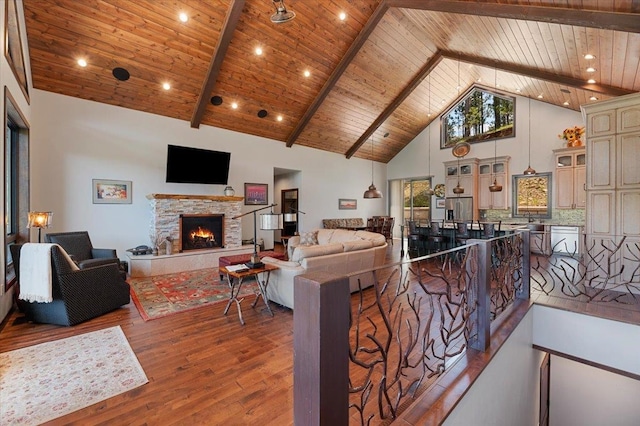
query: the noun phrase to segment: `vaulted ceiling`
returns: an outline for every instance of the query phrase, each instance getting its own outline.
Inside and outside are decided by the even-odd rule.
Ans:
[[[317,0],[287,0],[284,5],[297,16],[287,23],[272,24],[270,17],[275,12],[274,1],[257,0],[24,0],[33,87],[38,89],[180,119],[192,126],[209,125],[281,141],[288,146],[304,146],[387,163],[473,83],[579,111],[579,105],[640,90],[640,0]],[[114,77],[114,68],[126,69],[130,78],[122,81]],[[177,19],[181,11],[189,18],[185,23]],[[84,68],[78,65],[79,58],[88,62]]]

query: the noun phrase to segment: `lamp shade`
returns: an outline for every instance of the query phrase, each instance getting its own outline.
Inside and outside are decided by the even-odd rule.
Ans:
[[[265,214],[260,214],[260,229],[265,230],[277,230],[283,228],[283,215],[279,214],[271,213],[267,213]]]
[[[51,226],[52,220],[52,212],[34,212],[28,212],[28,221],[27,228],[47,228]]]
[[[364,193],[363,198],[367,199],[376,198],[382,198],[382,194],[381,191],[377,190],[377,189],[373,183],[369,186],[369,188]]]
[[[295,213],[285,213],[284,216],[284,221],[287,222],[293,222],[297,221],[297,214]]]

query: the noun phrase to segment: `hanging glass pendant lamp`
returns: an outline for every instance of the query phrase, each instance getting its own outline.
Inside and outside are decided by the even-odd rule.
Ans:
[[[531,98],[529,98],[529,113],[528,111],[529,119],[529,131],[528,152],[528,158],[529,156],[528,166],[523,173],[525,175],[534,175],[536,174],[536,170],[531,167]]]
[[[428,148],[428,174],[429,182],[431,182],[430,164],[431,156],[430,157],[431,145],[430,130],[427,126]],[[435,193],[430,183],[424,192],[426,196],[430,197],[434,195]],[[431,98],[430,94],[431,90],[430,79],[431,81],[431,75],[429,75],[428,92],[429,92],[428,101],[428,108],[430,112],[431,109]],[[431,115],[429,112],[429,117]]]
[[[497,150],[496,146],[497,144],[497,140],[494,140],[494,163],[491,165],[492,169],[492,174],[494,178],[493,185],[492,183],[489,187],[489,191],[493,193],[497,192],[501,192],[503,188],[502,185],[498,185],[497,180],[497,179],[494,172],[495,172],[494,168],[497,161]]]
[[[374,146],[373,135],[372,133],[371,140],[371,155],[372,161],[371,159],[372,175],[372,182],[368,189],[364,193],[363,197],[366,199],[382,198],[382,194],[375,186],[373,182],[374,178],[374,169],[373,152]]]
[[[452,191],[454,194],[459,195],[464,193],[464,186],[463,188],[460,184],[460,172],[461,174],[460,165],[460,160],[458,156],[458,165],[457,169],[458,179],[456,187],[453,188]]]

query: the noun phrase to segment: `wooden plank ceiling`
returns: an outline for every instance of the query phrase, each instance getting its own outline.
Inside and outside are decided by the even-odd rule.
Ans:
[[[288,0],[285,7],[298,15],[289,23],[273,24],[269,17],[276,11],[271,0],[24,0],[33,87],[48,91],[184,120],[196,128],[204,124],[281,141],[294,148],[299,145],[387,163],[473,83],[579,111],[579,105],[640,90],[640,0],[488,0],[484,1],[402,0]],[[117,67],[126,69],[131,77],[124,82],[114,78],[112,70]],[[223,98],[219,106],[211,102],[213,95]],[[187,13],[187,23],[177,19],[180,12]],[[85,68],[77,64],[78,58],[88,61]],[[264,118],[257,115],[262,109],[268,113]],[[589,52],[595,59],[584,59]]]

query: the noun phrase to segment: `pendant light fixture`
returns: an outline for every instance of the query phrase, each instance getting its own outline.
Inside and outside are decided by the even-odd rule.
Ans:
[[[459,195],[464,193],[464,189],[465,188],[460,185],[460,176],[461,172],[460,167],[460,157],[458,157],[457,166],[457,173],[458,179],[456,187],[453,188],[452,191],[454,194]]]
[[[500,192],[502,191],[502,185],[497,185],[497,179],[495,175],[495,167],[497,160],[497,137],[494,141],[494,162],[491,166],[492,177],[494,177],[493,184],[489,185],[489,190],[491,193]],[[494,88],[497,88],[497,69],[498,68],[494,67]]]
[[[528,111],[529,119],[529,131],[528,152],[528,158],[529,156],[528,166],[523,173],[525,175],[534,175],[536,174],[536,170],[531,167],[531,98],[529,98],[529,113]]]
[[[373,182],[374,178],[374,163],[373,158],[374,146],[373,133],[371,136],[371,156],[372,178],[372,182],[367,191],[365,191],[363,196],[365,199],[382,198],[382,194],[375,186]]]
[[[431,145],[430,130],[427,126],[428,148],[428,170],[429,184],[427,188],[424,192],[426,196],[430,197],[436,194],[432,187],[431,182],[430,162],[431,158],[430,153],[431,149]],[[429,75],[428,90],[428,108],[429,112],[428,114],[430,117],[431,103],[431,86],[430,82],[431,78],[431,75]]]

